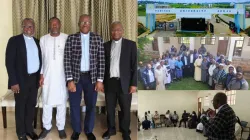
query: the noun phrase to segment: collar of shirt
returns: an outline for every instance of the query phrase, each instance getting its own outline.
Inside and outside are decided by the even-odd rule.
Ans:
[[[23,34],[24,38],[28,39],[32,39],[34,37],[25,36],[27,35]]]
[[[112,40],[113,43],[121,43],[122,39],[121,37],[120,39],[116,41],[117,40]]]
[[[225,104],[223,105],[221,105],[218,109],[218,113],[224,105],[227,105]]]
[[[86,34],[85,34],[81,32],[81,36],[85,38],[88,38],[90,36],[90,32],[89,32]]]

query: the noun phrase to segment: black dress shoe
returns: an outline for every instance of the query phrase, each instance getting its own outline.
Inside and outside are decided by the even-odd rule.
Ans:
[[[50,131],[51,130],[48,130],[44,128],[43,129],[41,133],[40,132],[38,139],[44,139]]]
[[[87,139],[88,140],[96,140],[96,138],[93,133],[88,133],[87,135],[86,133]]]
[[[38,135],[34,132],[29,133],[25,134],[28,136],[33,140],[38,140]]]
[[[26,136],[25,135],[23,136],[18,136],[18,140],[28,140]]]
[[[64,130],[59,130],[58,133],[59,131],[59,135],[60,139],[66,139],[67,138],[66,134]]]
[[[74,133],[71,135],[71,140],[78,140],[79,138],[80,133],[76,132],[72,132]]]
[[[116,132],[115,131],[111,131],[107,130],[102,136],[103,139],[110,139],[110,136],[116,135]]]
[[[124,135],[123,133],[122,138],[123,136],[123,140],[131,140],[130,136],[128,135]]]

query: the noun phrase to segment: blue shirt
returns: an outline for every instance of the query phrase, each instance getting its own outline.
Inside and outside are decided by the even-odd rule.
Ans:
[[[89,49],[89,43],[90,33],[86,34],[81,33],[81,46],[82,50],[81,65],[81,72],[89,71],[90,69]]]
[[[181,69],[183,65],[183,62],[182,61],[178,61],[178,59],[175,63],[175,66]]]
[[[175,64],[176,60],[172,59],[168,59],[170,60],[168,62],[171,69],[175,69]]]
[[[28,37],[24,35],[23,34],[24,38],[26,47],[27,57],[27,69],[29,74],[36,73],[39,69],[40,64],[39,57],[38,49],[36,44],[33,38],[34,37]]]

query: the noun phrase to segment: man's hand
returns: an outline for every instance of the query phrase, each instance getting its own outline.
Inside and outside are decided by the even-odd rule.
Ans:
[[[99,92],[103,92],[104,94],[104,87],[102,82],[97,81],[95,87],[95,91]]]
[[[11,86],[11,90],[15,93],[19,93],[20,90],[19,85],[20,84],[16,84],[16,85]]]
[[[76,92],[76,87],[74,81],[70,81],[69,83],[68,81],[68,90],[71,92]]]
[[[128,93],[132,94],[130,93],[135,93],[137,88],[136,86],[130,86],[130,92]]]
[[[40,75],[40,78],[39,83],[40,87],[42,87],[44,83],[44,79],[43,75]]]

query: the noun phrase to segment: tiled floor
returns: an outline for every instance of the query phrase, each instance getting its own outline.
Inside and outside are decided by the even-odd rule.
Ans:
[[[180,127],[181,128],[175,127],[161,127],[163,128],[159,128],[147,130],[142,130],[138,132],[138,140],[207,140],[207,138],[202,135],[203,134],[197,133],[195,129],[191,129]]]
[[[2,115],[0,115],[0,140],[17,140],[15,128],[15,121],[14,112],[7,112],[7,127],[5,130],[3,127]],[[96,120],[95,124],[94,133],[97,139],[98,140],[102,140],[102,135],[106,130],[106,115],[101,114],[96,116]],[[131,135],[131,139],[133,140],[137,140],[137,119],[133,112],[132,114],[131,112],[131,131],[132,131]],[[45,140],[59,140],[59,138],[57,130],[55,123],[55,119],[53,119],[53,123],[52,121],[53,126],[52,130],[46,138]],[[67,117],[66,124],[65,128],[67,136],[67,140],[70,139],[72,132],[71,126],[69,121],[70,119],[68,115]],[[117,132],[116,136],[112,136],[110,140],[122,140],[121,133],[119,132]],[[41,131],[40,127],[40,123],[38,120],[38,126],[35,132],[39,134]],[[81,133],[80,138],[80,140],[86,140],[85,134]],[[117,124],[117,128],[118,130],[118,126]],[[1,114],[3,113],[1,112],[0,112]]]

